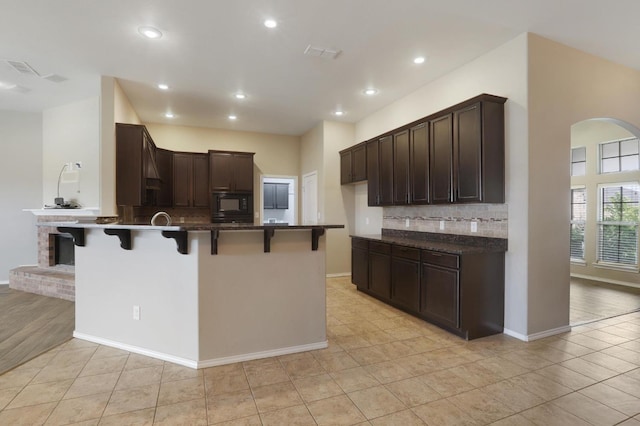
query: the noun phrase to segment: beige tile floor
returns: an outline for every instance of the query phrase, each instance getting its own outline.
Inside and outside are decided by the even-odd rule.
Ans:
[[[74,339],[1,376],[0,381],[0,425],[208,425],[423,425],[611,425],[640,426],[640,316],[638,312],[574,328],[572,332],[529,343],[525,343],[503,335],[467,342],[355,291],[347,278],[327,280],[327,320],[330,345],[329,349],[197,370]]]

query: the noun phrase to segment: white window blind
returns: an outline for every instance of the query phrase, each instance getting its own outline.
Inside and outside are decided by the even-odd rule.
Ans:
[[[570,248],[570,257],[574,260],[584,260],[584,243],[585,235],[586,213],[586,188],[575,188],[571,190],[571,225]]]
[[[637,182],[628,184],[602,185],[600,191],[597,261],[603,263],[628,267],[638,267],[638,227],[640,200],[640,187]]]

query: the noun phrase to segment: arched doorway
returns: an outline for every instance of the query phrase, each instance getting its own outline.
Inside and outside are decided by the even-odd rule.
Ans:
[[[575,123],[571,128],[571,255],[570,324],[577,325],[619,315],[640,309],[640,275],[638,271],[638,226],[640,215],[640,129],[624,121],[611,118],[594,118]]]

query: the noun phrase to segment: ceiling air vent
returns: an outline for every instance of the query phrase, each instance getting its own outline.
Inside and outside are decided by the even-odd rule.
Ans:
[[[308,45],[304,52],[305,55],[310,56],[318,57],[326,59],[336,59],[340,54],[342,50],[336,49],[331,49],[319,47],[311,46],[313,45]]]
[[[26,75],[30,75],[40,77],[40,76],[28,63],[21,61],[15,61],[7,60],[6,62],[14,69],[21,74]]]
[[[60,83],[65,81],[68,80],[68,79],[62,76],[55,74],[50,74],[42,77],[44,79],[51,81],[51,82]]]

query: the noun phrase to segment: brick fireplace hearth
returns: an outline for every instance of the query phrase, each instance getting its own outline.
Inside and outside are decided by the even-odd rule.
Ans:
[[[37,246],[38,250],[38,264],[33,266],[23,266],[11,270],[9,276],[9,286],[13,289],[71,301],[75,301],[75,269],[73,265],[56,265],[55,246],[55,235],[60,234],[55,227],[40,225],[40,223],[49,222],[74,221],[78,217],[66,216],[38,216]]]

